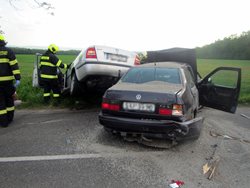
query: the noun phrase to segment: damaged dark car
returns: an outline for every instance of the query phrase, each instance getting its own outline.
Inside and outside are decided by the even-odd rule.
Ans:
[[[99,121],[108,132],[136,135],[141,135],[148,137],[164,138],[177,141],[191,138],[196,139],[199,137],[203,120],[203,117],[197,116],[198,110],[201,105],[221,110],[232,113],[236,111],[240,89],[241,75],[241,71],[239,68],[225,67],[219,67],[202,79],[199,78],[197,70],[195,51],[191,49],[169,49],[171,50],[154,51],[148,52],[144,64],[132,68],[121,78],[119,82],[107,90],[103,96],[102,109],[99,115]]]

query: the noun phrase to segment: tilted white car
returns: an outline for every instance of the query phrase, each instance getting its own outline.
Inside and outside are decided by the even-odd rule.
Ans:
[[[74,95],[91,90],[104,91],[116,83],[123,74],[126,73],[129,68],[135,65],[141,64],[139,58],[135,52],[104,46],[95,46],[90,47],[85,50],[82,50],[70,66],[66,72],[64,76],[64,91],[69,91],[70,95]]]

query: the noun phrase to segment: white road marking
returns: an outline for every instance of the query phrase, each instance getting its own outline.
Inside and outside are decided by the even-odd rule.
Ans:
[[[99,154],[71,154],[69,155],[57,155],[39,156],[31,156],[13,157],[0,157],[0,163],[11,162],[16,162],[33,161],[41,161],[54,160],[58,160],[75,159],[83,159],[94,158],[98,158],[103,157]]]
[[[42,161],[59,160],[78,159],[104,158],[111,157],[122,157],[126,156],[141,157],[141,155],[143,155],[147,154],[151,156],[154,154],[164,154],[165,156],[164,152],[160,151],[154,151],[144,152],[138,151],[140,152],[129,152],[113,153],[109,153],[91,154],[76,154],[60,155],[56,155],[38,156],[29,156],[11,157],[0,157],[0,163],[17,162],[36,161]]]

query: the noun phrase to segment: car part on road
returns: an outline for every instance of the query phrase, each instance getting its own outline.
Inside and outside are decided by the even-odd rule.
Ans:
[[[214,177],[215,171],[218,167],[219,161],[220,161],[220,157],[216,157],[218,158],[211,160],[208,164],[207,162],[204,166],[203,164],[203,174],[208,174],[208,177],[206,177],[210,180]]]
[[[183,184],[184,186],[184,182],[179,180],[173,180],[172,180],[170,185],[169,183],[169,187],[172,188],[178,188],[182,186]]]
[[[250,120],[250,117],[244,114],[240,114],[241,116],[246,118]]]
[[[139,144],[141,144],[148,147],[162,149],[169,149],[177,145],[178,143],[174,140],[170,141],[157,139],[147,138],[145,135],[141,134],[131,134],[123,133],[121,135],[125,141],[131,142],[135,142]]]
[[[250,140],[248,140],[232,136],[231,136],[224,134],[218,133],[214,131],[210,131],[210,136],[215,137],[223,137],[225,139],[237,140],[241,142],[250,143]]]

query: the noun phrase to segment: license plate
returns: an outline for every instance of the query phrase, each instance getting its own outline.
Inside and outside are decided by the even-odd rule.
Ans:
[[[126,62],[127,62],[127,57],[126,56],[114,54],[106,53],[106,58],[113,61]]]
[[[154,104],[146,103],[129,102],[124,102],[123,105],[123,109],[126,110],[134,110],[141,111],[154,112],[155,110],[155,106]]]

